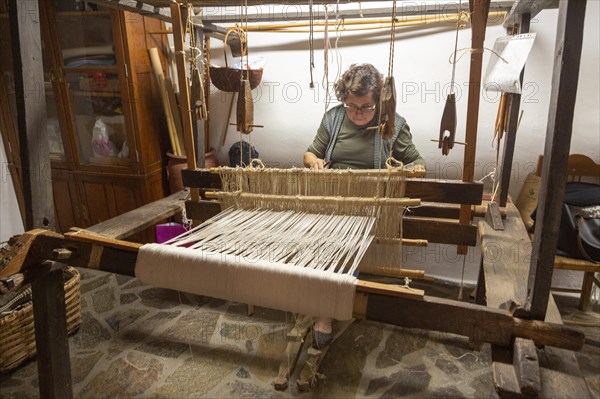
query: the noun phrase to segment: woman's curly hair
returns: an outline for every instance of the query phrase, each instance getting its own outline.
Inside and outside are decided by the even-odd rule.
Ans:
[[[334,87],[336,98],[340,101],[345,102],[349,94],[360,97],[372,92],[375,101],[378,102],[383,84],[383,75],[371,64],[366,63],[364,64],[353,64],[343,74],[340,79],[335,82]]]

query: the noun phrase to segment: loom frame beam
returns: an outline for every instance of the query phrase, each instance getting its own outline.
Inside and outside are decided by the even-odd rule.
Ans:
[[[433,202],[450,204],[481,205],[483,196],[483,183],[477,182],[464,182],[456,180],[433,179],[427,178],[413,178],[407,177],[406,184],[405,197],[418,198],[425,202]],[[208,169],[185,169],[181,171],[183,184],[186,187],[198,188],[202,199],[208,199],[204,194],[221,189],[221,183],[219,175],[212,172]]]
[[[409,239],[423,239],[433,243],[456,245],[475,246],[477,242],[477,227],[471,223],[465,224],[458,223],[458,213],[462,204],[471,205],[475,210],[482,208],[483,184],[479,182],[464,182],[460,181],[420,178],[407,178],[405,196],[411,198],[418,198],[424,206],[420,208],[415,208],[415,216],[411,215],[403,219],[403,237]],[[221,189],[221,181],[218,175],[209,169],[188,169],[182,171],[183,184],[187,187],[198,188],[202,199],[198,201],[185,201],[186,215],[190,218],[196,220],[205,220],[221,212],[220,202],[211,200],[211,193]],[[484,210],[474,211],[472,215],[484,214]],[[364,177],[368,179],[376,177]]]

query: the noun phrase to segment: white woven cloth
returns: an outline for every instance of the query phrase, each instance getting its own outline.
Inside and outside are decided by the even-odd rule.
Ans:
[[[241,257],[229,256],[214,251],[193,249],[157,244],[148,244],[141,247],[138,254],[135,271],[136,277],[143,282],[156,287],[166,288],[281,310],[322,317],[331,317],[338,320],[347,320],[352,318],[355,288],[357,280],[355,276],[260,260],[249,261]]]

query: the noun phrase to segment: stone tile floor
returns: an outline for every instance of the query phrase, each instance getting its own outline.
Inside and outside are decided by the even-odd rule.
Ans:
[[[289,389],[277,392],[272,385],[284,356],[286,333],[293,323],[291,314],[256,307],[253,317],[246,317],[246,306],[208,298],[149,287],[132,278],[81,269],[82,325],[69,339],[74,396],[78,398],[127,398],[131,397],[166,398],[344,398],[355,397],[378,398],[497,398],[493,387],[489,344],[484,346],[481,352],[471,351],[465,338],[453,335],[412,330],[365,321],[354,322],[339,337],[327,354],[321,366],[322,377],[310,392],[299,392],[295,382],[298,372],[292,377]],[[558,302],[565,319],[586,324],[587,344],[577,356],[594,398],[600,398],[600,318],[597,307],[594,312],[578,312],[571,297]],[[12,372],[0,375],[0,398],[38,398],[36,361],[30,360]],[[456,298],[456,288],[435,286],[426,288],[428,294]]]

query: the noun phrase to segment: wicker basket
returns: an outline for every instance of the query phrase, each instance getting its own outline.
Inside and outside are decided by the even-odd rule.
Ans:
[[[242,70],[228,67],[226,48],[228,40],[228,36],[232,33],[236,34],[245,45],[245,34],[237,28],[232,28],[228,30],[224,40],[224,44],[223,49],[224,53],[225,67],[213,66],[212,64],[209,69],[210,78],[215,87],[222,91],[231,92],[239,92]],[[247,72],[244,76],[244,78],[249,80],[251,89],[255,89],[260,84],[263,73],[263,68],[253,69],[248,68]],[[247,54],[243,49],[244,45],[242,45],[242,54]]]
[[[36,354],[33,309],[32,303],[30,302],[18,310],[0,318],[0,372],[5,372],[15,368],[23,362]],[[77,330],[81,323],[80,288],[80,274],[74,267],[67,266],[62,273],[68,278],[64,285],[67,325],[67,331],[69,335]]]
[[[241,75],[242,70],[233,68],[226,67],[210,66],[210,78],[215,87],[222,91],[231,92],[239,92]],[[247,75],[252,90],[260,84],[262,78],[263,70],[262,68],[258,69],[249,69]]]

